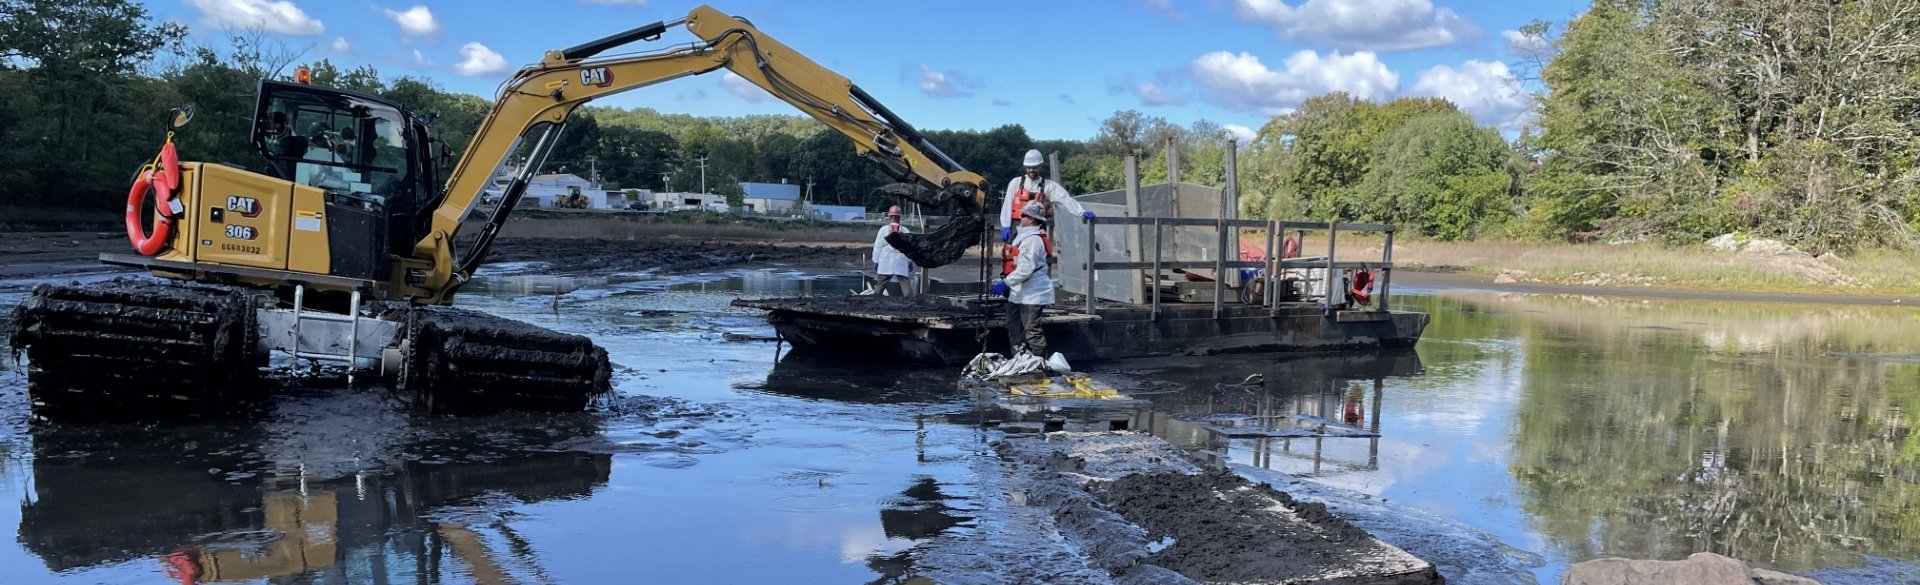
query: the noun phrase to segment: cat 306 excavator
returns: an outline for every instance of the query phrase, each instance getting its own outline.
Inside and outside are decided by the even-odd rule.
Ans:
[[[589,339],[449,306],[476,270],[576,108],[599,97],[692,75],[728,70],[852,139],[859,154],[898,181],[884,192],[929,206],[957,202],[954,219],[931,233],[894,238],[894,245],[926,268],[954,262],[983,237],[984,179],[966,170],[858,86],[767,36],[748,21],[702,5],[679,20],[654,23],[554,52],[510,77],[441,189],[427,118],[378,97],[306,84],[304,79],[260,82],[251,143],[265,160],[266,175],[219,163],[179,161],[170,137],[193,115],[190,108],[175,109],[162,153],[137,176],[127,206],[127,226],[137,254],[103,254],[108,264],[138,267],[171,281],[132,281],[40,287],[14,311],[13,350],[28,355],[29,394],[38,417],[155,416],[237,403],[260,392],[253,382],[274,353],[377,371],[431,412],[509,409],[578,410],[611,388],[608,354]],[[682,25],[698,39],[653,52],[601,55],[636,41],[654,41]],[[490,210],[481,195],[510,154],[528,157]]]

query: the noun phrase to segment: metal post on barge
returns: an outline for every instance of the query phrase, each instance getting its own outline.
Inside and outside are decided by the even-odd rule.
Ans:
[[[1084,294],[1086,298],[1086,314],[1091,315],[1096,314],[1095,279],[1096,275],[1094,267],[1096,238],[1095,239],[1096,220],[1089,218],[1081,218],[1085,222],[1087,235],[1085,252],[1086,282]]]
[[[1151,279],[1152,302],[1150,312],[1150,321],[1157,322],[1160,311],[1161,291],[1160,278],[1162,259],[1162,251],[1163,227],[1162,218],[1154,216],[1153,221],[1154,235],[1153,240],[1155,245],[1153,265],[1153,272]]]
[[[1384,312],[1389,310],[1389,289],[1391,281],[1392,265],[1392,256],[1394,243],[1394,227],[1389,225],[1385,232],[1385,239],[1383,249],[1380,292],[1379,297],[1379,310]]]
[[[1328,226],[1328,246],[1325,261],[1326,267],[1323,305],[1330,316],[1334,310],[1335,286],[1336,279],[1335,275],[1336,267],[1335,262],[1337,233],[1339,227],[1337,222],[1329,221]]]
[[[1239,229],[1237,225],[1229,227],[1229,221],[1237,218],[1235,203],[1237,199],[1236,150],[1236,140],[1230,139],[1226,143],[1224,178],[1224,188],[1220,197],[1217,223],[1218,249],[1215,257],[1213,318],[1217,320],[1224,316],[1224,299],[1228,274],[1225,265],[1229,247],[1235,250],[1234,259],[1238,260],[1238,241]]]

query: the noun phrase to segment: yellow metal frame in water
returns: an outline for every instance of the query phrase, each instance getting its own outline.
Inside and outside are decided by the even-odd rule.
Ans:
[[[1062,376],[1057,380],[1053,378],[1045,378],[1027,382],[1007,383],[1010,395],[1028,397],[1098,399],[1102,400],[1125,399],[1115,388],[1097,383],[1089,376]],[[1055,390],[1058,382],[1062,382],[1071,389]]]

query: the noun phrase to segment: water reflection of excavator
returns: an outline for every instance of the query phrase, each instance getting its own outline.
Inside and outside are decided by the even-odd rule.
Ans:
[[[39,416],[155,415],[166,409],[231,403],[255,386],[247,383],[273,350],[310,360],[374,366],[433,411],[484,408],[578,409],[610,386],[607,353],[587,339],[446,307],[485,259],[495,238],[556,142],[571,112],[594,98],[723,68],[851,138],[858,153],[900,182],[886,192],[931,206],[958,201],[956,218],[932,233],[901,238],[895,245],[924,267],[951,264],[982,237],[983,178],[967,171],[858,86],[767,36],[749,22],[703,5],[677,21],[655,23],[548,54],[509,79],[443,186],[426,119],[382,98],[301,83],[261,82],[252,141],[265,163],[265,174],[217,163],[179,161],[170,139],[130,192],[126,224],[139,255],[102,255],[106,263],[138,267],[194,286],[135,283],[40,288],[16,310],[14,349],[28,352],[30,391]],[[516,151],[530,161],[510,180],[497,204],[464,231],[495,171]],[[681,25],[698,40],[657,52],[601,57],[611,49],[660,36]],[[191,117],[191,109],[176,110],[171,126],[177,130]]]
[[[158,560],[161,571],[182,583],[250,581],[302,575],[326,582],[412,580],[398,576],[417,572],[422,566],[436,571],[445,557],[459,561],[465,577],[482,584],[525,582],[525,575],[542,571],[529,552],[487,544],[489,533],[511,543],[519,536],[481,504],[502,497],[525,503],[587,496],[610,479],[612,457],[602,454],[525,452],[481,462],[433,464],[407,463],[387,472],[324,482],[293,479],[223,481],[195,465],[119,459],[116,463],[62,461],[57,456],[34,459],[34,498],[21,504],[20,543],[57,572],[145,558]],[[447,509],[477,509],[475,513],[446,513]],[[44,451],[57,454],[56,440]]]

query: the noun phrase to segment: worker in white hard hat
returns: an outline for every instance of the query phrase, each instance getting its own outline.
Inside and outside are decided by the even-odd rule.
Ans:
[[[1023,346],[1027,352],[1044,359],[1049,355],[1039,320],[1044,307],[1053,304],[1055,295],[1047,258],[1052,255],[1051,245],[1046,236],[1046,208],[1040,201],[1029,201],[1022,207],[1019,230],[1007,246],[1014,254],[1003,269],[1007,275],[991,286],[990,294],[1007,297],[1006,325],[1010,346],[1010,355],[1018,356]]]
[[[872,257],[878,282],[859,294],[870,295],[876,292],[886,297],[889,293],[885,290],[895,277],[900,277],[900,289],[903,297],[907,295],[909,278],[914,267],[910,259],[886,241],[887,235],[895,233],[912,233],[900,223],[902,209],[897,205],[893,205],[888,212],[889,223],[881,227],[873,244]]]
[[[1041,168],[1045,162],[1041,152],[1035,148],[1026,152],[1023,162],[1024,174],[1013,179],[1007,188],[1000,213],[1001,236],[1002,242],[1009,242],[1014,236],[1014,228],[1017,221],[1012,215],[1015,210],[1023,209],[1028,201],[1038,201],[1049,211],[1049,221],[1053,220],[1051,213],[1056,205],[1073,215],[1081,216],[1091,221],[1095,216],[1073,198],[1057,183],[1041,177]]]

